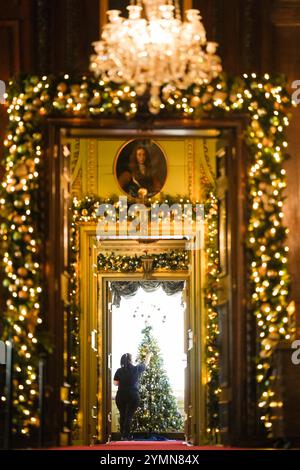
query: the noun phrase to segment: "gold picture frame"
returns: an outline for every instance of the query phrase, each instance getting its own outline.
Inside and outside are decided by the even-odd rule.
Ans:
[[[113,172],[119,188],[122,193],[134,199],[144,200],[143,199],[156,196],[161,193],[167,181],[168,171],[167,157],[165,152],[158,142],[149,138],[138,138],[131,139],[122,144],[114,159]]]

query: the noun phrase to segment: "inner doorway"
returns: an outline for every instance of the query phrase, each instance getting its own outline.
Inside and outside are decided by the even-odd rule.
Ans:
[[[127,352],[132,354],[134,363],[140,363],[146,348],[154,353],[147,369],[141,378],[140,388],[141,404],[134,416],[132,430],[137,438],[154,438],[158,435],[170,438],[183,439],[185,435],[185,415],[186,411],[188,382],[187,371],[187,345],[185,344],[187,320],[187,305],[185,295],[186,281],[172,281],[111,281],[108,286],[112,293],[112,301],[110,310],[111,366],[108,370],[108,382],[111,388],[110,412],[111,416],[109,433],[112,439],[119,439],[119,414],[115,401],[117,389],[113,384],[114,373],[120,366],[120,357]]]

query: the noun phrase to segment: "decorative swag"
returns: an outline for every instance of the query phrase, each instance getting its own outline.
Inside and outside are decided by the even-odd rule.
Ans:
[[[130,298],[134,296],[141,286],[146,292],[152,292],[162,287],[163,291],[168,295],[173,295],[183,290],[185,281],[114,281],[110,283],[113,295],[113,306],[120,307],[121,297]]]
[[[43,275],[43,227],[38,216],[40,209],[39,203],[43,181],[41,177],[46,145],[42,131],[47,119],[54,117],[75,118],[101,118],[139,119],[144,117],[142,101],[137,100],[135,91],[128,85],[107,84],[89,76],[73,77],[67,74],[60,76],[27,76],[9,83],[6,103],[9,116],[9,126],[4,143],[6,150],[1,163],[6,171],[0,190],[0,208],[3,219],[0,229],[3,287],[7,305],[3,312],[2,339],[14,338],[15,366],[13,373],[13,434],[21,438],[34,436],[39,425],[37,366],[35,359],[39,350],[49,350],[48,340],[42,328],[45,293]],[[283,76],[271,77],[267,73],[260,77],[253,74],[235,78],[222,76],[208,86],[190,88],[183,92],[167,86],[162,89],[162,106],[159,119],[172,118],[197,119],[233,116],[245,113],[250,117],[244,137],[249,153],[246,196],[249,209],[245,238],[249,271],[247,275],[247,315],[255,320],[256,340],[256,399],[260,417],[268,434],[272,433],[274,382],[271,373],[273,352],[279,340],[290,338],[292,332],[286,312],[290,301],[290,283],[287,265],[286,229],[277,209],[283,204],[286,181],[284,166],[287,156],[286,128],[291,101]],[[208,384],[209,396],[207,405],[208,419],[207,432],[210,442],[217,442],[219,437],[218,395],[219,379],[218,313],[215,309],[216,281],[218,274],[218,255],[215,237],[217,222],[217,208],[214,201],[208,220],[208,285],[206,293],[206,304],[208,308],[207,343]],[[70,266],[70,315],[71,333],[70,360],[71,407],[73,438],[79,428],[78,415],[80,394],[79,371],[79,347],[80,331],[75,270],[76,262],[76,226],[89,220],[89,207],[94,204],[89,198],[78,205],[74,214],[72,251],[73,261]],[[115,266],[115,255],[98,259],[98,269],[111,272],[136,272],[140,267],[140,259],[122,257],[119,266]],[[179,258],[176,253],[174,263],[170,256],[159,261],[159,269],[165,267],[187,269],[188,261],[186,254]],[[262,267],[262,256],[267,260]],[[276,316],[267,315],[268,310]]]

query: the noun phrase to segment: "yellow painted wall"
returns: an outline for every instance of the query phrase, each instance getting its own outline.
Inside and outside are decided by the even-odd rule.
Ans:
[[[164,139],[154,139],[163,150],[166,156],[167,164],[167,179],[162,191],[164,194],[188,196],[195,200],[201,200],[201,191],[207,182],[213,183],[215,174],[215,167],[217,144],[217,138],[196,138],[192,139],[176,138],[166,138]],[[115,160],[119,150],[128,141],[123,139],[103,139],[73,138],[63,143],[69,143],[71,150],[71,160],[72,190],[74,195],[81,197],[87,194],[92,194],[107,198],[113,194],[123,194],[114,175]],[[204,145],[206,143],[208,151],[205,152]]]

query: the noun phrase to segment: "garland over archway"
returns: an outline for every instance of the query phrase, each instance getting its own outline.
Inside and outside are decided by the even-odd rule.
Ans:
[[[3,284],[6,294],[6,310],[3,316],[1,338],[13,337],[15,343],[16,363],[14,371],[13,432],[18,435],[30,435],[39,422],[37,407],[37,351],[47,343],[42,328],[43,314],[42,243],[39,199],[40,171],[43,165],[44,147],[41,130],[45,117],[53,116],[74,117],[104,117],[114,116],[130,120],[139,114],[136,92],[126,85],[119,86],[109,85],[90,77],[75,78],[65,75],[61,77],[42,77],[30,76],[9,83],[7,99],[9,126],[5,141],[6,151],[3,163],[6,171],[1,191],[1,208],[2,220],[1,229],[2,245]],[[289,297],[289,280],[287,269],[286,229],[282,222],[285,184],[285,171],[283,167],[286,155],[285,129],[289,122],[287,113],[291,102],[281,77],[271,77],[267,74],[260,78],[253,74],[233,79],[222,77],[205,88],[193,87],[183,92],[166,85],[162,91],[162,101],[160,118],[169,117],[200,118],[204,116],[225,116],[235,113],[247,113],[250,117],[245,137],[251,159],[248,171],[248,198],[249,214],[246,244],[249,263],[247,290],[248,310],[256,318],[257,334],[256,376],[258,391],[258,406],[261,411],[261,419],[267,430],[271,431],[270,408],[273,390],[270,367],[273,348],[281,338],[289,339],[287,308]],[[208,332],[209,341],[215,342],[217,331],[215,299],[211,297],[211,319],[212,330]],[[213,353],[210,358],[212,383],[216,386],[217,354]],[[210,254],[210,276],[214,279],[216,254],[213,250]],[[211,224],[215,223],[212,212]]]

